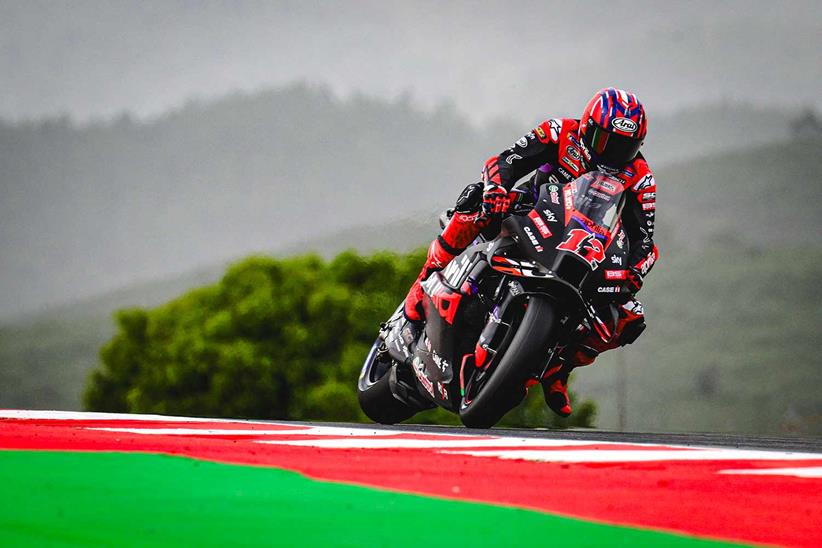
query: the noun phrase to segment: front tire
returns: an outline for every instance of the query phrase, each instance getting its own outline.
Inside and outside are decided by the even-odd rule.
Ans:
[[[364,363],[358,383],[358,398],[361,409],[374,422],[382,424],[394,424],[412,417],[418,410],[409,406],[397,398],[391,390],[392,381],[396,384],[397,365],[385,353],[384,356],[390,361],[386,362],[378,359],[380,355],[378,351],[383,341],[377,339],[371,349]]]
[[[526,393],[525,384],[535,369],[538,361],[545,358],[550,340],[553,335],[556,319],[553,302],[542,296],[532,296],[520,324],[507,349],[487,381],[471,399],[464,397],[459,412],[461,421],[469,428],[489,428],[498,422],[508,412],[521,402]]]

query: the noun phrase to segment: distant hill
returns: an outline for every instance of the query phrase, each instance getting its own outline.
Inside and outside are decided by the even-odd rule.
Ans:
[[[363,97],[339,100],[321,88],[295,85],[252,95],[237,94],[209,103],[194,103],[150,122],[134,122],[126,116],[109,123],[76,126],[66,119],[16,124],[0,123],[0,272],[0,319],[108,292],[131,284],[171,277],[256,252],[265,252],[363,224],[380,225],[437,211],[451,203],[464,185],[475,180],[486,157],[505,148],[529,128],[502,123],[478,129],[451,107],[424,112],[403,99],[392,102]],[[655,169],[674,159],[687,159],[787,138],[790,113],[736,105],[712,105],[666,117],[652,117],[647,154]]]
[[[659,238],[662,245],[698,249],[706,245],[740,242],[750,246],[763,247],[778,245],[794,246],[807,244],[820,245],[819,236],[822,231],[822,173],[821,138],[760,146],[751,149],[710,156],[689,162],[673,164],[657,171],[660,227]]]
[[[341,101],[316,88],[297,86],[251,96],[236,95],[208,105],[193,104],[151,123],[135,123],[127,118],[108,124],[76,127],[66,120],[17,125],[0,124],[0,233],[0,265],[0,318],[47,305],[97,294],[136,282],[175,275],[203,266],[274,248],[358,224],[380,224],[453,201],[462,186],[476,178],[487,153],[508,143],[488,139],[448,108],[425,113],[400,100],[392,103],[362,97]]]

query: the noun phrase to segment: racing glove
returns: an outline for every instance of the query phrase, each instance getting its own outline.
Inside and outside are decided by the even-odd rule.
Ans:
[[[643,282],[642,276],[637,271],[629,267],[626,278],[625,285],[630,294],[634,296],[639,292],[642,286]]]
[[[489,183],[483,189],[481,218],[488,218],[495,214],[503,214],[507,212],[510,206],[510,199],[507,190],[502,186],[497,184]]]

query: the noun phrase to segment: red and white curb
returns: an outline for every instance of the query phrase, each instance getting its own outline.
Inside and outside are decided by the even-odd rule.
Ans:
[[[30,420],[124,421],[191,423],[190,426],[154,427],[150,425],[132,426],[86,426],[88,430],[155,436],[234,437],[247,438],[250,443],[325,449],[430,449],[440,453],[509,460],[563,463],[600,463],[674,461],[822,461],[822,453],[813,453],[636,443],[480,435],[425,433],[409,430],[299,425],[280,423],[149,415],[131,415],[75,412],[0,410],[0,418]],[[762,470],[724,470],[719,473],[786,475],[808,478],[819,478],[821,467],[810,465],[806,468],[797,467]]]

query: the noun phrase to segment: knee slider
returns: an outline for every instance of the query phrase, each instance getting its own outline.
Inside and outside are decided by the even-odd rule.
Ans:
[[[647,327],[643,317],[642,319],[628,323],[623,330],[620,337],[620,346],[623,346],[631,344],[637,340],[637,339]]]

